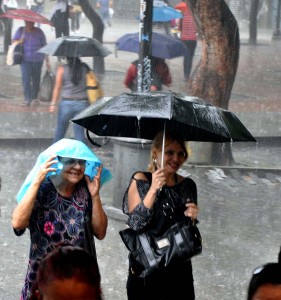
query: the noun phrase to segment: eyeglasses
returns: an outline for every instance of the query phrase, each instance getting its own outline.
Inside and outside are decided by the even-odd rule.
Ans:
[[[86,162],[87,164],[86,160],[77,159],[71,158],[62,157],[58,157],[58,160],[63,164],[67,166],[69,166],[79,164],[80,167],[85,168],[86,166]]]
[[[176,154],[180,159],[182,159],[186,158],[186,153],[183,151],[175,152],[177,151],[171,150],[167,150],[166,152],[165,150],[165,155],[172,157]]]

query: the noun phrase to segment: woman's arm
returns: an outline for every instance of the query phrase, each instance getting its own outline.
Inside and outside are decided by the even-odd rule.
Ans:
[[[14,210],[12,217],[12,227],[15,229],[24,229],[28,227],[30,218],[36,199],[40,186],[46,177],[47,173],[57,170],[50,167],[57,161],[53,159],[57,156],[51,156],[46,162],[42,164],[40,169],[21,201]]]
[[[152,209],[157,195],[157,191],[164,185],[166,184],[165,174],[164,176],[163,168],[159,168],[159,169],[155,171],[152,175],[152,180],[150,188],[147,193],[143,200],[143,203],[146,208],[151,209]],[[137,187],[136,179],[137,180],[141,180],[139,179],[145,180],[147,179],[143,173],[136,173],[134,177],[136,180],[132,180],[131,184],[128,191],[128,209],[130,214],[135,208],[141,201],[141,200]]]
[[[52,100],[50,104],[49,111],[50,112],[52,113],[53,112],[56,110],[57,103],[58,103],[61,90],[63,82],[63,78],[64,70],[63,66],[59,66],[56,73],[56,79],[54,89],[53,88]]]
[[[85,180],[86,180],[90,195],[91,195],[92,203],[92,219],[91,217],[92,225],[92,229],[96,237],[101,240],[105,237],[108,223],[107,217],[104,211],[101,201],[99,193],[100,187],[100,178],[102,169],[102,165],[98,170],[97,174],[94,178],[92,182],[90,180],[88,176],[85,176]]]

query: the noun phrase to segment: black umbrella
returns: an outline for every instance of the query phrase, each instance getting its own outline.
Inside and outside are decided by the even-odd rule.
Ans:
[[[110,54],[112,52],[105,47],[104,47],[102,43],[95,39],[87,37],[79,36],[65,36],[56,39],[52,41],[45,46],[38,50],[37,52],[46,54],[54,56],[77,57],[87,57],[100,56],[104,57]]]
[[[78,124],[99,136],[123,137],[130,138],[136,138],[152,140],[159,131],[165,128],[179,131],[183,136],[186,141],[221,142],[242,141],[256,141],[255,139],[237,117],[231,112],[212,105],[196,97],[187,96],[181,93],[177,93],[169,91],[162,91],[158,92],[136,93],[126,93],[110,98],[102,98],[76,116],[72,121]]]

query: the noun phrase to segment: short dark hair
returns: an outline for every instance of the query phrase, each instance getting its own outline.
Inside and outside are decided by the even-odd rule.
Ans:
[[[51,283],[57,280],[60,280],[74,278],[79,281],[86,283],[90,286],[94,286],[96,291],[95,299],[99,300],[102,299],[101,285],[100,284],[101,278],[96,258],[82,248],[70,245],[64,245],[62,244],[44,256],[44,257],[40,262],[35,282],[32,287],[32,295],[31,299],[35,299],[34,294],[36,289],[42,292]]]
[[[248,295],[247,300],[252,300],[253,297],[257,291],[260,287],[266,284],[277,285],[281,284],[281,264],[279,263],[268,263],[255,269],[249,284],[248,291]]]

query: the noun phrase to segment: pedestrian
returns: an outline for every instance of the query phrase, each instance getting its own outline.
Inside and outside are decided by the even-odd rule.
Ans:
[[[88,107],[89,103],[86,88],[86,74],[90,68],[77,57],[66,57],[66,64],[59,66],[56,72],[56,79],[49,111],[53,114],[57,109],[58,104],[57,125],[53,141],[56,142],[64,137],[67,131],[71,119],[83,110]],[[77,124],[73,124],[75,139],[86,143],[86,136],[85,138],[84,128]]]
[[[60,245],[44,257],[40,262],[35,282],[32,287],[32,294],[29,300],[44,299],[66,299],[101,300],[102,298],[99,268],[96,259],[82,248],[69,245]]]
[[[166,131],[165,138],[165,149],[162,149],[163,137],[163,132],[159,132],[152,143],[149,168],[149,172],[138,171],[132,175],[129,186],[124,196],[123,203],[123,212],[128,216],[127,225],[134,230],[139,231],[146,227],[157,230],[159,230],[159,225],[166,221],[160,218],[160,204],[163,197],[169,197],[173,202],[174,210],[177,219],[182,220],[186,217],[189,217],[196,222],[198,213],[197,202],[197,191],[195,182],[192,179],[183,177],[177,173],[179,169],[187,159],[188,155],[184,141],[180,135],[176,132],[170,132]],[[129,255],[129,272],[127,280],[127,295],[129,300],[138,300],[151,299],[155,300],[172,299],[195,299],[193,281],[192,266],[191,261],[157,273],[156,275],[152,274],[144,278],[138,277],[138,265],[131,255]],[[162,151],[164,151],[163,167],[161,166],[162,156]],[[165,224],[170,227],[170,222]]]
[[[26,3],[26,5],[28,9],[40,14],[43,12],[44,8],[44,0],[27,0]]]
[[[28,227],[30,234],[30,249],[27,273],[21,295],[22,300],[29,299],[31,287],[35,279],[39,263],[46,253],[50,252],[60,243],[67,242],[75,246],[83,247],[87,250],[93,247],[93,235],[100,240],[105,237],[107,226],[107,217],[103,209],[100,197],[100,188],[104,181],[103,176],[104,172],[102,166],[95,168],[97,159],[94,153],[84,144],[78,141],[67,139],[63,139],[48,148],[38,156],[37,162],[23,184],[17,196],[18,204],[13,212],[12,219],[12,226],[16,235],[19,236],[23,234]]]
[[[109,26],[110,27],[112,26],[111,19],[111,17],[113,13],[111,12],[113,8],[113,1],[111,0],[97,0],[96,7],[102,20],[105,27]]]
[[[149,58],[151,59],[151,91],[161,90],[163,89],[163,85],[170,86],[172,81],[171,76],[168,65],[166,63],[164,59],[151,56],[153,57]],[[126,88],[128,88],[133,92],[137,91],[138,84],[137,80],[138,72],[137,68],[138,64],[138,60],[134,60],[130,65],[127,71],[126,76],[124,80],[124,84]]]
[[[76,1],[71,1],[69,14],[71,23],[71,34],[75,34],[75,33],[79,34],[80,24],[80,19],[82,11],[82,9],[80,5],[79,6],[79,1],[75,0]]]
[[[50,19],[55,28],[55,34],[56,38],[57,38],[64,36],[69,36],[69,20],[68,22],[69,16],[69,5],[67,0],[57,0],[55,6],[51,9]]]
[[[183,70],[184,68],[184,76],[185,80],[189,81],[192,68],[193,56],[194,58],[195,51],[197,44],[197,31],[195,22],[192,13],[190,9],[185,1],[182,1],[173,8],[180,10],[182,12],[183,16],[183,17],[180,21],[180,37],[182,41],[186,46],[187,51],[185,52],[184,57]]]
[[[41,72],[43,64],[44,58],[45,60],[47,69],[50,70],[50,64],[48,56],[37,52],[40,48],[46,45],[46,37],[43,31],[39,28],[34,26],[34,22],[25,21],[25,26],[18,28],[13,37],[13,43],[19,42],[23,44],[23,60],[20,65],[21,69],[23,90],[24,90],[24,106],[30,106],[33,100],[34,105],[39,103],[38,96],[40,85]]]

